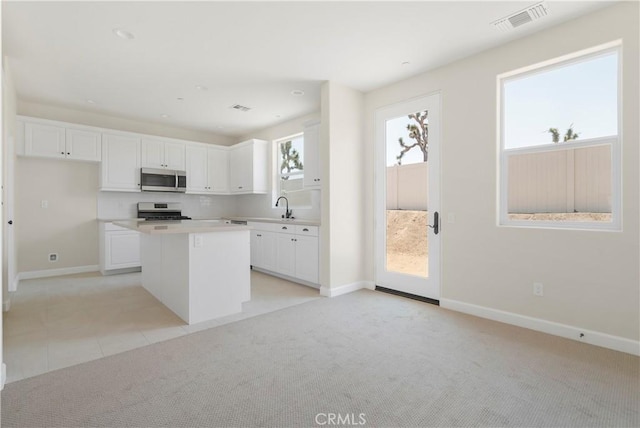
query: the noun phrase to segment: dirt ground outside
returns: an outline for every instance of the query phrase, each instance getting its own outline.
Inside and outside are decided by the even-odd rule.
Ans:
[[[396,210],[387,210],[387,236],[386,269],[389,271],[428,277],[428,252],[427,231],[428,211]],[[611,222],[611,214],[607,213],[534,213],[532,214],[510,214],[509,218],[513,220],[571,221],[594,221]]]
[[[426,277],[428,273],[428,260],[427,227],[428,211],[394,210],[387,210],[387,248],[386,267],[388,271],[396,272]]]
[[[523,220],[546,221],[560,221],[583,222],[591,222],[595,221],[600,222],[611,222],[612,218],[610,213],[539,213],[519,214],[509,213],[509,220]]]

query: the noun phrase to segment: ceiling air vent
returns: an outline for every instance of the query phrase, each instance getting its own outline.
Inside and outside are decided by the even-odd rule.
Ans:
[[[490,23],[495,27],[503,31],[508,31],[548,15],[548,10],[546,2],[540,2],[528,7],[525,9]]]
[[[244,112],[251,110],[251,108],[249,107],[244,106],[237,104],[233,105],[229,108]]]

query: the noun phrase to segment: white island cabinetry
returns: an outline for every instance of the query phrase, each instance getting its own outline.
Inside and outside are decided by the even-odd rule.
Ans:
[[[141,246],[142,286],[189,325],[241,312],[243,302],[250,300],[250,231],[247,226],[227,224],[222,222],[187,220],[175,222],[149,222],[139,221],[119,222],[115,224],[140,232]]]

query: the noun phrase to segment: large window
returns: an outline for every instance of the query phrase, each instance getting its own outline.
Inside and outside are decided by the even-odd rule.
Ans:
[[[277,172],[275,193],[275,197],[283,196],[287,197],[290,207],[297,208],[310,208],[312,204],[311,201],[311,192],[305,189],[303,184],[304,178],[304,134],[297,134],[292,136],[275,141],[275,169]]]
[[[608,45],[498,76],[500,97],[500,224],[508,225],[577,228],[616,229],[620,227],[620,70],[620,43],[616,42]]]

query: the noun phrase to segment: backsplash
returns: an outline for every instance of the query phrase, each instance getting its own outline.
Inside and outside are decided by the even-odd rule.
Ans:
[[[98,192],[97,199],[97,219],[120,219],[135,218],[137,214],[137,202],[178,202],[182,204],[182,214],[197,219],[209,219],[235,215],[236,210],[234,197],[228,196],[192,195],[173,193],[151,192]]]

